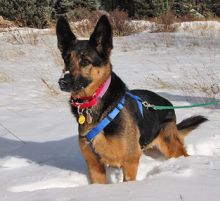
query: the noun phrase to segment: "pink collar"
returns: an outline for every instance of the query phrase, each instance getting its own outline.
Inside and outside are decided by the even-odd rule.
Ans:
[[[102,98],[108,89],[110,85],[111,81],[111,76],[109,76],[109,77],[97,90],[93,95],[94,96],[88,97],[83,97],[78,100],[82,100],[80,102],[76,102],[78,101],[71,96],[70,101],[71,101],[71,105],[80,109],[90,108],[90,107],[94,106],[97,102],[97,100]]]

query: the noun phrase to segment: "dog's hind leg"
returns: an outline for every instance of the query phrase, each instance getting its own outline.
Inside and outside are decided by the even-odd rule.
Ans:
[[[196,128],[201,124],[207,121],[208,119],[202,116],[194,116],[186,119],[176,125],[176,122],[174,121],[167,124],[166,127],[161,130],[157,138],[156,139],[157,145],[160,150],[167,158],[174,157],[184,156],[188,156],[188,155],[184,146],[184,137],[188,135],[188,133]]]
[[[170,158],[174,157],[176,158],[182,156],[188,156],[187,152],[184,146],[183,139],[180,135],[179,137],[179,132],[176,126],[176,122],[175,121],[167,124],[165,128],[161,129],[161,130],[157,137],[152,143],[152,145],[156,145],[157,148],[163,153],[166,158]]]

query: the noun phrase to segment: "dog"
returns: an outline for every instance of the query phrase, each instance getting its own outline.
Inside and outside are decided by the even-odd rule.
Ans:
[[[78,40],[72,31],[67,19],[63,16],[59,17],[56,28],[58,47],[61,53],[65,66],[63,73],[63,77],[59,79],[60,90],[71,93],[70,103],[71,109],[79,124],[79,145],[88,167],[89,176],[91,183],[106,183],[106,166],[121,168],[123,172],[123,181],[132,181],[136,179],[137,171],[140,157],[143,150],[149,150],[155,147],[167,158],[184,156],[188,156],[187,152],[184,146],[184,137],[191,131],[207,120],[204,116],[195,116],[188,118],[177,124],[175,112],[173,109],[165,110],[157,110],[147,106],[154,105],[173,106],[169,101],[153,92],[146,90],[129,90],[126,85],[112,70],[112,65],[110,59],[111,51],[113,48],[113,43],[112,28],[107,16],[103,15],[99,19],[89,40]]]

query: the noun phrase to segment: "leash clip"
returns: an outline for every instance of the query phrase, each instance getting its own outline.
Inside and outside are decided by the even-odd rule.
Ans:
[[[144,107],[148,109],[150,107],[152,107],[152,105],[146,101],[143,101],[142,104]]]

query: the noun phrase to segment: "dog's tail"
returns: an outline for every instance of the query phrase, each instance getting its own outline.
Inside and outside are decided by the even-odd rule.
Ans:
[[[193,116],[191,117],[190,117],[184,120],[177,124],[177,128],[180,133],[182,136],[183,137],[187,136],[189,133],[191,131],[197,128],[200,124],[205,122],[209,120],[203,116]]]

